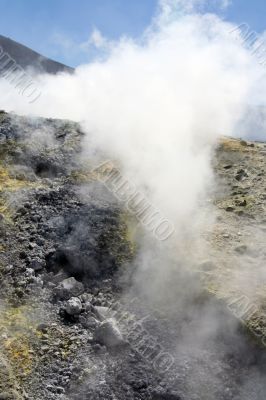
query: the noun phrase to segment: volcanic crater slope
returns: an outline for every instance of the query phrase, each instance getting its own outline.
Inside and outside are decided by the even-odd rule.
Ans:
[[[216,229],[209,231],[208,239],[212,249],[209,260],[202,262],[192,271],[184,271],[176,276],[176,287],[190,289],[197,279],[197,290],[188,300],[185,308],[177,309],[169,294],[169,304],[155,309],[140,295],[132,300],[130,289],[138,247],[134,239],[135,223],[92,170],[104,158],[91,149],[90,159],[85,162],[82,156],[84,134],[78,124],[68,121],[21,117],[1,111],[0,116],[0,278],[1,282],[0,303],[0,399],[57,400],[110,399],[125,400],[239,400],[247,399],[264,400],[266,391],[265,382],[266,365],[265,350],[253,340],[254,314],[243,324],[226,304],[241,293],[247,294],[245,286],[231,278],[236,271],[232,266],[233,255],[252,251],[253,267],[260,268],[265,259],[262,237],[251,247],[250,234],[259,225],[259,232],[265,235],[265,144],[224,139],[218,149],[214,165],[223,190],[212,194],[217,211]],[[206,312],[219,316],[219,324],[207,343],[193,344],[194,326],[206,317]],[[169,369],[155,361],[159,350],[174,357],[174,362]],[[257,284],[261,289],[261,296],[254,298],[258,305],[264,305],[263,278]],[[262,308],[258,308],[256,322],[262,329],[265,324]],[[193,340],[185,346],[178,346],[178,339],[184,336]],[[225,278],[235,283],[231,285],[221,285]]]

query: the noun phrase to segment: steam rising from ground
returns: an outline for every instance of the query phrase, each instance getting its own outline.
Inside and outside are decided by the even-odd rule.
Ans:
[[[79,67],[73,77],[65,74],[54,77],[45,76],[40,78],[42,96],[36,103],[29,105],[10,96],[3,100],[2,105],[5,109],[49,117],[66,118],[82,121],[87,132],[92,135],[95,143],[114,157],[119,159],[124,167],[133,173],[140,184],[148,185],[152,193],[170,217],[178,222],[192,213],[200,194],[208,182],[210,176],[209,153],[219,135],[231,133],[245,103],[253,76],[252,60],[248,53],[237,44],[233,42],[228,34],[231,27],[213,15],[188,15],[179,13],[175,19],[162,20],[160,16],[146,32],[141,40],[135,41],[129,38],[123,39],[113,46],[109,56],[105,61]]]
[[[137,184],[140,189],[146,192],[149,198],[174,225],[176,230],[172,245],[176,245],[179,240],[198,236],[195,232],[202,218],[200,207],[212,182],[211,155],[218,138],[221,134],[232,134],[237,123],[245,111],[251,91],[262,73],[250,54],[237,42],[233,40],[229,33],[234,27],[212,14],[187,13],[202,2],[193,1],[185,4],[181,1],[162,1],[160,3],[159,13],[141,39],[122,38],[119,42],[111,44],[109,55],[103,60],[78,67],[74,75],[40,76],[39,83],[43,94],[34,104],[28,104],[3,83],[2,107],[8,110],[41,116],[72,119],[81,122],[88,136],[84,143],[84,155],[89,154],[92,145],[101,149],[109,158],[118,160],[124,173]]]
[[[212,152],[220,135],[233,133],[238,122],[244,114],[252,92],[263,72],[246,49],[233,40],[229,33],[234,27],[213,15],[190,14],[172,7],[175,2],[161,1],[161,11],[141,39],[135,41],[126,37],[110,46],[110,54],[104,60],[78,67],[74,75],[42,76],[38,78],[43,95],[34,103],[29,105],[6,86],[2,88],[2,107],[7,110],[47,117],[65,118],[80,121],[87,134],[84,144],[84,155],[90,154],[92,145],[102,150],[108,158],[117,160],[122,170],[149,198],[175,226],[175,234],[163,245],[146,237],[141,238],[143,248],[137,261],[140,266],[140,273],[136,279],[137,287],[145,289],[152,299],[174,301],[175,307],[182,308],[192,293],[198,293],[194,283],[185,286],[183,278],[178,282],[172,279],[174,270],[193,264],[205,249],[203,240],[199,239],[203,224],[212,223],[212,216],[208,215],[210,208],[206,206],[208,191],[213,182],[211,163]],[[215,317],[207,315],[205,322],[195,321],[202,341],[218,328],[219,324]],[[168,285],[169,297],[165,296],[164,285]],[[178,290],[179,296],[178,303],[175,294]],[[204,328],[209,327],[209,331],[205,333]]]
[[[174,225],[176,230],[174,245],[183,237],[197,237],[195,230],[202,218],[199,205],[206,198],[206,192],[212,181],[210,162],[213,149],[220,134],[231,134],[245,109],[250,91],[260,76],[259,67],[248,52],[228,34],[233,27],[211,14],[187,13],[188,7],[182,8],[182,1],[161,1],[159,13],[141,39],[124,38],[110,46],[110,54],[103,60],[79,67],[74,75],[39,76],[39,83],[43,95],[34,103],[29,105],[5,87],[2,93],[7,93],[2,102],[3,108],[21,113],[28,113],[41,116],[72,119],[81,122],[88,135],[84,145],[84,155],[88,154],[92,145],[101,149],[109,158],[118,160],[124,173],[148,194],[149,198]],[[189,10],[201,3],[189,1]]]

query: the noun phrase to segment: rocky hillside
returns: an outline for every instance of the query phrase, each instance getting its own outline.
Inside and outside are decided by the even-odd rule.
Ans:
[[[9,38],[0,35],[0,45],[4,52],[8,53],[16,62],[18,64],[25,69],[29,68],[33,69],[38,73],[43,73],[56,74],[59,72],[66,72],[73,73],[74,69],[56,61],[49,59],[25,46]]]
[[[128,290],[132,277],[137,249],[132,233],[132,218],[125,212],[92,170],[94,153],[86,162],[80,157],[84,135],[78,124],[68,121],[30,119],[0,112],[0,278],[1,282],[0,305],[0,399],[57,400],[61,399],[126,400],[237,400],[250,399],[261,400],[265,398],[266,353],[263,346],[265,324],[266,275],[263,270],[266,258],[265,247],[266,222],[265,209],[265,168],[266,146],[262,143],[251,143],[223,138],[213,162],[219,184],[211,199],[216,215],[215,228],[205,234],[212,249],[208,258],[200,260],[193,270],[179,275],[178,282],[186,282],[186,291],[193,287],[195,280],[201,281],[193,297],[188,297],[186,308],[176,309],[174,304],[170,315],[166,309],[151,309],[142,297],[132,299]],[[219,323],[208,341],[196,349],[193,337],[196,333],[192,326],[206,318],[206,309],[219,317]],[[176,346],[179,337],[187,338],[187,345]],[[128,297],[122,304],[116,303],[125,291]],[[247,312],[243,314],[243,299],[248,298]],[[257,306],[251,314],[248,306]]]
[[[266,254],[265,246],[266,240],[266,144],[258,142],[247,142],[243,140],[223,139],[217,153],[215,165],[219,187],[214,199],[214,203],[216,207],[216,220],[214,228],[209,237],[211,244],[213,261],[202,265],[210,291],[220,298],[225,299],[230,308],[250,329],[255,336],[266,345],[266,274],[265,270]]]

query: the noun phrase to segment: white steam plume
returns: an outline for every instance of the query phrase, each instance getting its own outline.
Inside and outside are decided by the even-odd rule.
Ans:
[[[248,95],[253,76],[252,59],[241,46],[233,42],[228,34],[230,26],[213,15],[185,15],[165,24],[156,24],[148,30],[141,43],[128,39],[123,39],[113,47],[107,60],[79,67],[73,76],[64,74],[55,77],[44,76],[39,79],[43,95],[33,104],[27,105],[23,98],[14,100],[14,94],[2,99],[2,108],[23,113],[29,113],[50,117],[67,118],[82,121],[85,128],[93,137],[97,144],[108,151],[112,157],[118,158],[129,171],[133,171],[138,182],[149,187],[155,201],[169,217],[178,223],[193,211],[199,197],[209,178],[209,152],[217,137],[222,134],[231,133],[236,122],[239,118]]]
[[[71,119],[81,121],[89,139],[110,157],[119,160],[126,174],[147,191],[151,202],[175,225],[177,237],[182,237],[187,231],[191,234],[198,220],[199,200],[203,199],[212,178],[212,173],[210,165],[211,153],[219,135],[232,133],[247,104],[250,91],[254,86],[262,73],[252,56],[237,42],[233,40],[229,33],[234,28],[212,14],[202,14],[175,13],[178,2],[161,1],[161,13],[145,33],[141,40],[135,41],[129,38],[122,38],[117,44],[112,44],[109,56],[103,61],[81,66],[76,71],[74,75],[42,76],[38,80],[42,90],[42,96],[34,103],[29,105],[22,99],[3,88],[2,108],[20,113],[29,113],[41,116]],[[89,151],[89,145],[85,140],[83,152]],[[166,9],[171,18],[161,18]]]
[[[88,138],[84,143],[84,153],[90,154],[91,143],[100,148],[110,158],[119,160],[124,173],[144,190],[153,204],[174,224],[176,233],[167,244],[167,251],[158,248],[160,244],[146,240],[138,260],[141,270],[137,278],[139,288],[142,282],[153,299],[163,298],[175,307],[185,308],[186,302],[197,289],[183,281],[171,280],[173,270],[198,259],[200,244],[198,227],[203,216],[200,204],[206,197],[208,188],[212,181],[211,155],[220,135],[233,133],[236,125],[243,115],[250,100],[250,95],[263,75],[263,71],[249,52],[233,39],[229,32],[235,28],[214,15],[188,14],[187,9],[182,13],[169,2],[161,3],[161,12],[139,41],[124,38],[110,47],[110,54],[105,60],[78,67],[74,75],[40,76],[39,81],[43,95],[34,103],[29,105],[23,99],[8,91],[8,87],[2,88],[2,108],[25,114],[31,113],[39,116],[72,119],[81,122]],[[198,330],[198,341],[203,341],[211,335],[205,332],[206,327],[214,332],[220,328],[219,317],[212,316],[202,321],[197,317],[193,332]],[[188,237],[193,245],[188,255],[184,249]],[[215,399],[215,393],[210,392],[209,396],[201,398]],[[169,248],[178,248],[178,254],[169,252]],[[178,285],[178,301],[174,295]]]

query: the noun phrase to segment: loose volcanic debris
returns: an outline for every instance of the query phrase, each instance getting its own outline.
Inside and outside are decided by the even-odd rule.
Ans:
[[[123,305],[120,319],[114,307],[110,316],[110,307],[117,301],[128,282],[120,279],[122,272],[130,270],[137,246],[131,242],[127,215],[102,185],[80,163],[79,154],[82,147],[83,134],[77,124],[67,121],[30,119],[0,112],[0,277],[1,281],[0,306],[0,399],[43,400],[81,400],[85,399],[150,400],[239,400],[243,398],[241,382],[257,367],[263,376],[265,372],[265,352],[255,346],[243,330],[230,332],[231,318],[238,324],[234,315],[218,300],[213,300],[212,309],[221,316],[221,331],[211,339],[218,346],[214,349],[211,342],[196,351],[177,351],[177,340],[193,321],[190,311],[195,307],[193,298],[185,311],[168,316],[167,310],[151,310],[142,297]],[[244,287],[237,281],[225,290],[220,280],[226,275],[230,277],[236,272],[230,267],[233,254],[245,256],[265,261],[266,254],[259,241],[252,247],[248,235],[257,224],[262,234],[266,234],[265,205],[265,165],[266,147],[262,144],[225,139],[221,144],[214,162],[223,190],[214,194],[217,207],[217,222],[214,233],[210,231],[209,238],[213,251],[209,260],[202,260],[197,268],[206,289],[197,304],[197,318],[203,318],[206,304],[211,300],[208,291],[227,302]],[[155,366],[150,352],[157,349],[175,357],[174,366],[168,371]],[[260,393],[266,393],[259,380],[256,386],[245,388],[247,398],[262,400]],[[263,301],[265,282],[261,280],[257,284]],[[136,327],[140,328],[140,337],[132,333]],[[243,347],[250,354],[243,360]],[[90,202],[79,193],[89,193]],[[144,338],[150,343],[145,348]],[[262,325],[263,317],[262,312],[259,316]],[[236,342],[245,344],[235,347]],[[145,356],[147,349],[150,357]]]

